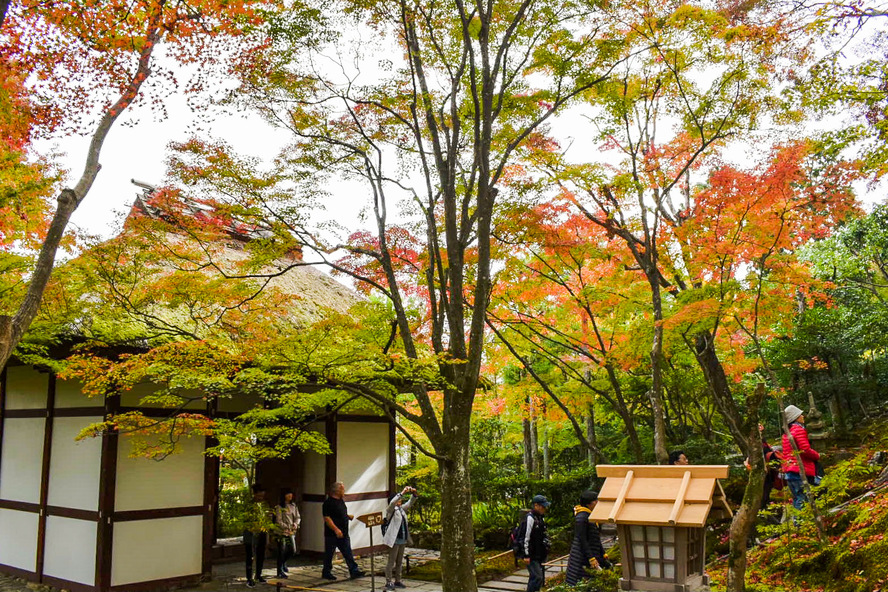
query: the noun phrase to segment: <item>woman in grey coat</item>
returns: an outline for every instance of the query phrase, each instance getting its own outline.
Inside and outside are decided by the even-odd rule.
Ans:
[[[415,488],[407,486],[402,491],[393,497],[385,512],[386,529],[383,538],[384,543],[390,547],[388,559],[385,570],[386,580],[386,590],[406,587],[401,581],[402,566],[404,551],[409,539],[409,532],[406,511],[410,509],[418,496]],[[413,493],[407,502],[403,501],[404,496],[409,493]]]

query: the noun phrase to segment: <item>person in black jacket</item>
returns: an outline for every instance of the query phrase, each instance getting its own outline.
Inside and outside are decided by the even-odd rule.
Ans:
[[[591,567],[599,569],[605,569],[611,566],[604,554],[604,550],[601,542],[599,529],[596,523],[589,520],[591,512],[597,502],[598,496],[597,492],[587,490],[580,495],[580,504],[574,508],[575,515],[574,534],[567,566],[566,577],[566,584],[575,585],[582,579],[588,577],[586,568]]]
[[[538,592],[541,588],[545,581],[545,569],[543,565],[547,558],[550,543],[544,517],[551,503],[542,495],[535,495],[532,500],[532,511],[528,513],[522,539],[523,555],[529,574],[527,592]]]

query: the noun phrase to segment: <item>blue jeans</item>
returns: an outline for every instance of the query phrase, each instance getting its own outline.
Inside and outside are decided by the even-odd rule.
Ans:
[[[350,574],[354,575],[360,571],[354,559],[349,537],[337,538],[334,536],[325,536],[324,540],[325,544],[322,574],[327,575],[332,575],[332,560],[334,552],[338,548],[342,555],[348,567]]]
[[[545,581],[545,577],[544,575],[545,569],[540,560],[531,559],[527,566],[529,577],[527,589],[527,592],[538,592],[541,588]]]
[[[785,475],[785,480],[790,489],[791,494],[793,499],[792,503],[794,508],[798,510],[802,509],[804,503],[808,501],[806,496],[802,479],[800,473],[792,472],[787,472]]]

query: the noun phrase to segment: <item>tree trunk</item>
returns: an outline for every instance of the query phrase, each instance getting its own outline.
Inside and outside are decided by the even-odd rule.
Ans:
[[[542,459],[542,474],[544,479],[548,480],[550,472],[550,460],[549,437],[548,426],[545,426],[543,432]]]
[[[448,436],[449,449],[448,460],[439,462],[442,491],[447,493],[442,498],[442,544],[441,549],[442,577],[442,587],[444,592],[474,592],[478,589],[474,571],[474,548],[471,495],[471,485],[469,472],[470,454],[470,420],[460,418],[460,425],[454,425]]]
[[[523,427],[524,445],[524,466],[526,474],[529,477],[533,475],[533,454],[531,436],[531,430],[530,421],[528,418],[524,418],[522,422]]]
[[[669,455],[666,445],[666,431],[662,395],[663,388],[662,383],[663,335],[662,321],[663,321],[661,296],[657,273],[649,274],[652,293],[652,301],[654,316],[654,333],[650,356],[652,371],[652,383],[649,395],[652,406],[654,421],[654,450],[658,464],[667,464]]]
[[[590,468],[594,468],[600,461],[599,455],[595,452],[598,448],[597,436],[595,431],[594,416],[594,409],[591,404],[589,407],[589,413],[586,418],[586,431],[587,439],[593,446],[587,449],[587,461]]]
[[[748,439],[748,446],[750,450],[749,463],[751,468],[741,504],[734,514],[729,533],[729,546],[727,580],[727,592],[745,592],[745,578],[747,563],[747,542],[752,531],[762,502],[764,482],[766,471],[764,457],[757,424],[749,430]]]

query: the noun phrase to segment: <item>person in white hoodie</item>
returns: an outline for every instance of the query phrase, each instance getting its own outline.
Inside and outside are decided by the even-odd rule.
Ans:
[[[418,497],[416,489],[407,485],[402,491],[394,496],[387,508],[384,516],[386,527],[383,538],[384,543],[390,547],[388,559],[385,570],[387,591],[406,587],[401,581],[402,565],[404,552],[409,539],[408,521],[406,513],[412,506]],[[404,502],[404,496],[412,493],[409,500]]]

